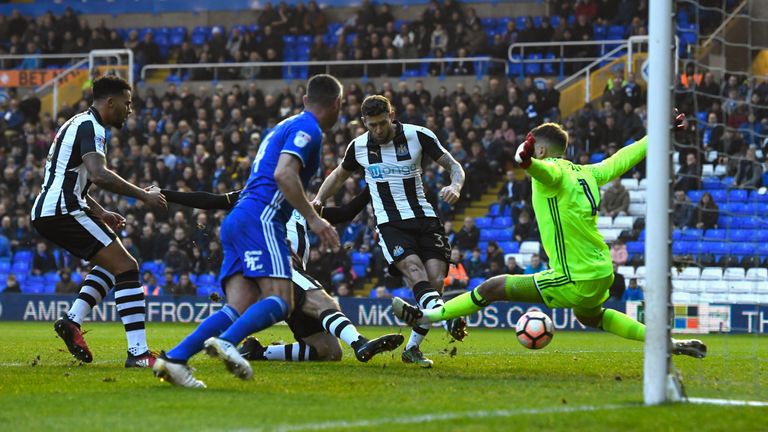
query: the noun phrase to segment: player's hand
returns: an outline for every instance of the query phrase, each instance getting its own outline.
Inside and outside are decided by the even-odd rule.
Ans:
[[[518,148],[515,155],[515,160],[522,168],[526,169],[530,166],[532,157],[534,153],[534,146],[536,141],[534,136],[529,132],[525,140]]]
[[[676,131],[681,131],[685,129],[687,125],[686,117],[684,113],[678,112],[680,111],[675,107],[673,115],[674,116],[673,121],[673,129]]]
[[[335,228],[326,220],[318,216],[317,217],[307,221],[310,228],[320,239],[322,248],[335,248],[339,246],[340,242],[338,234]]]
[[[448,185],[450,186],[443,187],[440,192],[440,198],[445,202],[452,205],[458,202],[460,196],[460,192],[457,187],[453,185]]]
[[[117,231],[125,227],[125,218],[121,215],[115,212],[105,211],[100,217],[103,222],[114,231]]]
[[[143,189],[147,192],[161,192],[161,188],[158,186],[154,184],[151,185],[146,187]]]
[[[152,208],[163,210],[167,210],[167,204],[165,196],[161,193],[159,187],[154,189],[145,191],[146,192],[145,196],[143,200],[146,204]]]

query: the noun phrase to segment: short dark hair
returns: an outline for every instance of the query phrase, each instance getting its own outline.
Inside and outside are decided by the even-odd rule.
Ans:
[[[334,77],[327,74],[314,75],[308,82],[307,87],[307,95],[309,104],[325,106],[333,104],[342,94],[342,84]]]
[[[364,99],[361,108],[362,116],[369,117],[385,114],[389,114],[392,110],[390,101],[385,97],[381,95],[370,95]]]
[[[547,145],[563,153],[564,153],[568,145],[569,138],[567,132],[561,125],[554,123],[545,123],[531,130],[531,134],[538,139],[542,138],[547,141]]]
[[[105,75],[93,81],[93,96],[94,100],[104,99],[111,96],[120,95],[126,90],[131,91],[132,87],[125,79],[115,75]]]

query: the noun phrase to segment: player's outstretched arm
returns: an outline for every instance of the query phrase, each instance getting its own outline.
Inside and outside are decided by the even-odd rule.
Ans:
[[[587,169],[591,171],[599,187],[608,183],[615,178],[621,176],[632,168],[644,159],[646,155],[648,138],[646,136],[632,144],[623,148],[610,157],[596,164],[587,165]]]
[[[336,169],[335,168],[323,182],[314,200],[322,205],[326,200],[340,190],[345,181],[354,173],[346,169],[340,164]]]
[[[166,198],[168,202],[175,203],[193,208],[208,210],[218,210],[216,209],[229,210],[234,206],[238,199],[241,191],[235,191],[224,194],[216,194],[205,192],[185,192],[162,189],[161,192]]]
[[[338,224],[348,222],[354,219],[357,214],[361,212],[370,201],[370,191],[367,185],[362,191],[346,204],[336,207],[328,207],[322,206],[319,211],[321,217],[325,219],[332,224]]]
[[[526,169],[531,176],[539,182],[549,187],[554,187],[559,183],[562,177],[561,169],[558,165],[545,161],[533,158],[534,154],[536,140],[532,133],[529,133],[524,142],[518,148],[515,155],[515,160],[522,168]]]
[[[151,207],[163,209],[167,208],[165,197],[159,191],[155,192],[146,191],[128,182],[106,166],[106,159],[102,154],[95,152],[85,154],[82,158],[92,182],[98,186],[111,192],[126,196],[134,197],[144,202]]]
[[[301,214],[305,217],[311,230],[317,234],[324,245],[331,248],[339,245],[339,239],[338,234],[333,226],[325,220],[321,218],[307,199],[304,190],[299,173],[302,166],[302,162],[297,156],[288,153],[284,153],[280,155],[277,166],[274,173],[274,177],[280,190],[288,202]]]

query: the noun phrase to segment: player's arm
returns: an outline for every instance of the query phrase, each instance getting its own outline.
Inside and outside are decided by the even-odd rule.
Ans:
[[[148,192],[128,182],[106,166],[106,160],[103,154],[96,152],[91,152],[82,156],[85,165],[90,179],[96,185],[108,191],[125,196],[136,198],[155,208],[166,208],[166,201],[160,192]]]
[[[344,205],[336,207],[329,207],[321,206],[319,213],[322,218],[326,219],[330,223],[335,225],[341,223],[348,222],[354,219],[357,214],[361,212],[370,201],[370,191],[367,185],[362,192],[357,195],[350,201]]]
[[[323,182],[315,198],[315,202],[321,205],[330,197],[334,195],[342,186],[347,179],[357,170],[361,168],[360,164],[356,161],[354,141],[348,145],[342,163],[335,169],[331,173]]]
[[[91,211],[92,211],[95,216],[100,217],[107,211],[87,193],[85,199],[88,206]]]
[[[459,200],[461,190],[465,180],[465,174],[461,165],[445,148],[439,141],[435,134],[430,130],[426,128],[420,128],[417,132],[417,136],[424,152],[445,170],[449,172],[451,183],[440,191],[440,197],[449,204],[454,204]]]
[[[314,232],[319,236],[322,243],[330,247],[334,247],[339,244],[338,234],[333,226],[319,216],[312,205],[307,200],[300,176],[300,171],[302,167],[302,160],[294,154],[285,152],[280,155],[277,166],[274,173],[274,177],[280,190],[287,201],[301,214],[305,217],[310,228]]]
[[[515,160],[522,168],[527,170],[529,174],[533,178],[547,187],[554,187],[558,185],[562,178],[562,173],[561,168],[557,165],[543,160],[535,159],[534,154],[536,139],[530,132],[524,141],[518,148],[515,154]]]
[[[608,183],[615,178],[620,177],[644,159],[646,155],[648,138],[646,136],[632,144],[623,148],[610,157],[597,164],[587,165],[587,169],[591,171],[598,185],[601,186]]]
[[[168,202],[175,203],[189,207],[207,210],[217,210],[215,209],[229,210],[234,206],[238,199],[241,191],[240,190],[229,192],[225,194],[216,194],[205,192],[185,192],[162,189],[161,192],[166,198]]]

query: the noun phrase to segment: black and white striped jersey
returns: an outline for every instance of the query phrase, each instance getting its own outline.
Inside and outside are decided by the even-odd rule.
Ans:
[[[310,247],[309,242],[308,228],[306,219],[300,214],[300,212],[294,209],[290,218],[286,224],[286,231],[290,246],[292,250],[298,257],[301,260],[302,268],[306,268],[309,258]]]
[[[89,208],[85,199],[90,183],[87,171],[82,158],[86,154],[94,152],[106,156],[106,132],[96,108],[90,107],[87,111],[77,114],[67,121],[59,130],[50,148],[45,168],[44,182],[40,193],[35,200],[31,214],[32,220],[42,217],[68,214]]]
[[[447,152],[433,132],[426,128],[416,125],[395,122],[395,134],[393,140],[383,145],[374,144],[368,131],[352,141],[347,148],[342,165],[348,171],[364,170],[366,183],[369,185],[371,198],[377,224],[417,218],[436,217],[436,212],[426,198],[422,182],[422,156],[425,152],[429,157],[436,161]]]

